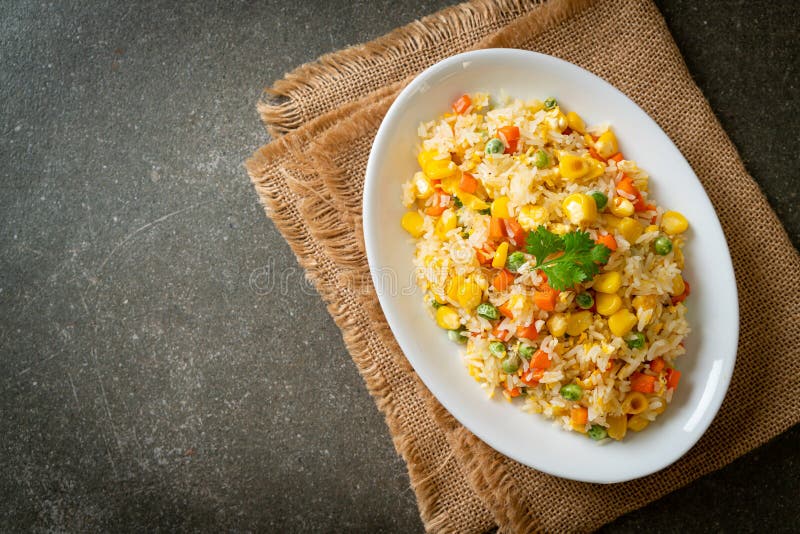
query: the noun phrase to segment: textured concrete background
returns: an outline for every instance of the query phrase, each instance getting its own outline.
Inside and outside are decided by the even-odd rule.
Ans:
[[[446,1],[294,2],[119,3],[102,0],[61,3],[6,1],[0,4],[0,353],[0,530],[304,530],[419,531],[421,526],[405,470],[321,300],[305,284],[287,245],[263,214],[242,167],[243,159],[268,139],[253,108],[262,88],[295,66],[346,45],[365,41],[450,3]],[[702,3],[662,0],[660,4],[694,75],[797,245],[800,241],[800,216],[797,209],[798,24],[794,5],[760,1]],[[752,530],[791,530],[799,510],[798,427],[728,467],[608,526],[606,531]],[[282,274],[275,286],[267,283],[269,272]]]

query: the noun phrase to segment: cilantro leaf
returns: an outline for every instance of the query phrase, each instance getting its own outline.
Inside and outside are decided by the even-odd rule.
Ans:
[[[592,260],[597,263],[604,264],[608,262],[611,252],[611,250],[606,246],[601,244],[597,244],[592,247],[591,252]]]
[[[611,252],[608,248],[601,244],[595,244],[588,233],[578,230],[559,236],[540,226],[535,230],[529,233],[527,237],[527,252],[536,258],[536,268],[541,270],[548,276],[548,283],[553,289],[564,290],[577,284],[591,280],[599,271],[599,266],[607,262]],[[551,259],[546,259],[560,252]]]
[[[588,233],[589,232],[576,231],[565,234],[562,238],[564,245],[564,250],[568,251],[589,250],[594,244],[594,243]]]
[[[542,270],[547,274],[548,278],[547,282],[550,287],[560,290],[573,286],[582,277],[582,273],[576,265],[571,263],[561,263],[555,268],[552,266],[543,266]]]
[[[564,245],[560,236],[548,231],[545,227],[540,225],[533,231],[529,232],[526,239],[528,253],[535,257],[537,266],[543,264],[548,256],[554,253],[564,250]]]

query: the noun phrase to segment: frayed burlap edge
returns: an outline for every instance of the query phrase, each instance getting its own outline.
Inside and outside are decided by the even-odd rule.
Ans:
[[[257,104],[257,109],[271,136],[277,137],[300,126],[311,117],[298,97],[311,92],[326,92],[345,77],[356,77],[380,64],[385,64],[399,58],[420,53],[450,39],[454,33],[470,34],[478,28],[488,26],[502,14],[513,18],[537,6],[540,0],[477,0],[473,2],[456,5],[397,29],[373,41],[321,56],[318,60],[298,67],[265,91],[262,101]],[[363,92],[379,89],[374,87]]]
[[[358,225],[361,218],[361,198],[354,194],[351,188],[347,186],[343,178],[346,173],[344,167],[332,159],[330,151],[319,149],[323,146],[337,146],[338,143],[349,142],[352,138],[351,132],[346,128],[350,125],[345,124],[340,128],[332,128],[320,135],[306,155],[309,159],[315,172],[319,174],[325,186],[340,210],[340,215],[352,226]],[[404,80],[373,92],[356,102],[356,108],[360,110],[362,105],[367,107],[381,118],[408,81]],[[355,233],[360,240],[363,234],[359,231]]]

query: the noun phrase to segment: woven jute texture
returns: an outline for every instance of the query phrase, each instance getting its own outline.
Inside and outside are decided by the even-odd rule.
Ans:
[[[287,75],[270,89],[271,95],[258,108],[274,140],[256,152],[246,166],[269,217],[282,232],[326,303],[368,388],[387,421],[396,448],[406,462],[425,528],[437,532],[481,532],[497,524],[503,532],[556,531],[589,531],[721,467],[800,421],[800,279],[800,258],[688,72],[658,10],[647,0],[604,1],[592,2],[556,0],[543,4],[522,0],[480,0],[450,8],[395,31],[371,43],[328,55]],[[568,481],[537,472],[496,453],[453,419],[418,379],[394,340],[380,309],[368,273],[361,227],[361,201],[367,156],[381,120],[399,90],[422,69],[454,53],[480,47],[514,47],[551,54],[588,69],[622,90],[657,121],[686,157],[709,194],[728,238],[739,289],[741,325],[736,369],[725,402],[708,432],[688,454],[665,470],[636,481],[605,486]]]

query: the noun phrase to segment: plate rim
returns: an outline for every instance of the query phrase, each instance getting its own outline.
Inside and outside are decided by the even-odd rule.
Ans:
[[[496,451],[524,465],[551,475],[577,481],[608,484],[634,480],[651,474],[670,466],[694,447],[716,418],[728,391],[736,362],[740,322],[738,290],[729,247],[718,215],[701,182],[683,154],[655,120],[630,98],[611,84],[586,69],[556,57],[532,51],[502,48],[490,48],[461,53],[446,58],[425,69],[403,88],[389,108],[381,122],[371,148],[366,169],[362,202],[363,234],[371,279],[383,312],[392,333],[406,358],[434,397],[465,427]],[[378,181],[376,170],[386,131],[411,97],[425,84],[427,79],[442,71],[473,59],[496,55],[516,56],[523,60],[551,62],[590,78],[626,101],[635,113],[657,131],[679,156],[691,174],[690,178],[697,182],[713,215],[713,219],[722,237],[722,245],[726,254],[720,264],[729,275],[731,295],[734,303],[731,337],[735,340],[731,349],[722,361],[728,365],[723,365],[713,396],[704,412],[708,414],[705,420],[695,426],[696,430],[663,461],[618,477],[598,477],[591,474],[570,473],[548,465],[542,465],[521,457],[498,442],[485,432],[462,420],[457,409],[452,409],[448,402],[436,393],[438,384],[429,382],[431,378],[418,368],[407,341],[395,331],[395,321],[403,318],[396,318],[389,303],[391,297],[380,291],[380,265],[376,256],[376,233],[371,229],[379,226],[369,224],[375,217],[372,207]]]

